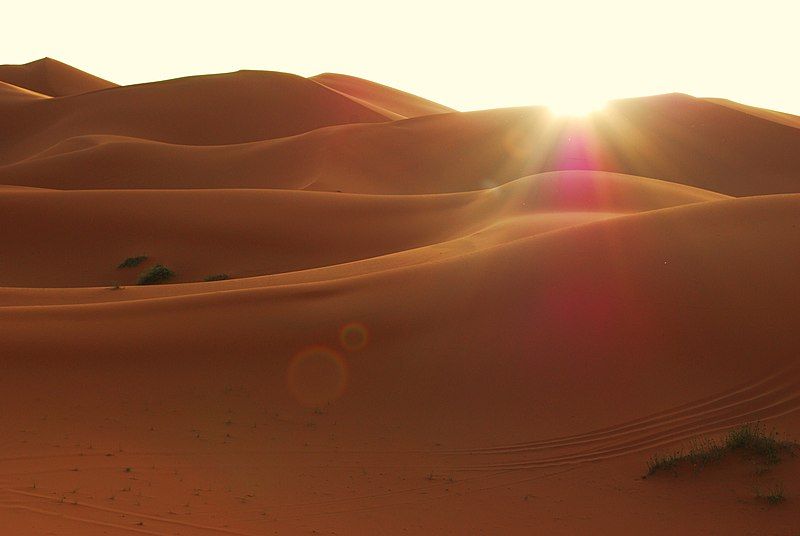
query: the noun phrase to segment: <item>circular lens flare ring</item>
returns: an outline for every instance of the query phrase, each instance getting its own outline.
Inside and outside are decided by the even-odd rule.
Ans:
[[[339,341],[343,348],[350,351],[355,351],[363,349],[369,343],[369,333],[367,328],[362,322],[350,322],[341,327],[339,334]]]
[[[303,349],[292,357],[288,364],[286,381],[289,391],[298,402],[308,407],[320,407],[330,403],[339,398],[345,391],[348,379],[348,368],[344,357],[338,352],[327,347],[319,345]]]

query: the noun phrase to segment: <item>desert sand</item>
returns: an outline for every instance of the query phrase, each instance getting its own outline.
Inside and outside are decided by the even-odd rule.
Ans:
[[[717,438],[735,426],[757,421],[791,439],[800,439],[800,117],[716,99],[674,94],[615,101],[588,118],[562,118],[536,106],[463,113],[405,92],[354,77],[328,73],[309,78],[274,72],[245,71],[122,86],[47,58],[27,64],[0,66],[0,337],[3,432],[0,442],[0,533],[20,535],[507,534],[796,534],[800,525],[800,459],[791,456],[770,467],[735,455],[703,468],[645,477],[651,456],[684,449],[699,438]],[[158,263],[175,272],[163,285],[136,285],[140,274]],[[756,495],[782,485],[786,502],[771,506]],[[147,257],[137,267],[117,268],[126,258]]]

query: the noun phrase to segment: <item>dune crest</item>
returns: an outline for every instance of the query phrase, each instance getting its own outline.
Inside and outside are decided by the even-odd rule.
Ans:
[[[72,95],[110,88],[118,85],[51,58],[43,58],[21,65],[0,65],[0,81],[16,85],[47,96],[56,97]]]
[[[40,152],[66,138],[94,134],[106,134],[145,138],[168,143],[195,145],[222,145],[289,136],[331,125],[387,121],[388,118],[329,89],[298,76],[282,73],[241,71],[234,73],[192,77],[116,88],[45,101],[21,109],[5,118],[8,123],[25,123],[29,127],[23,132],[14,132],[0,143],[0,162],[16,161]]]
[[[454,112],[455,110],[429,100],[377,83],[351,76],[335,73],[324,73],[311,77],[311,79],[332,89],[390,111],[406,118],[442,113]]]
[[[28,101],[48,98],[47,96],[28,89],[4,82],[0,82],[0,107],[6,104],[10,104],[17,103],[21,101]]]

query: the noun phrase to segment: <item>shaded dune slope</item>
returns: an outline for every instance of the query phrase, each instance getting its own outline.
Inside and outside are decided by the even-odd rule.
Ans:
[[[46,99],[47,96],[28,89],[4,82],[0,82],[0,109],[5,106],[23,101]]]
[[[0,120],[0,127],[12,133],[0,142],[0,159],[13,160],[28,157],[70,137],[92,134],[111,134],[144,138],[173,143],[197,145],[229,144],[288,136],[334,124],[383,121],[387,118],[315,82],[291,74],[249,71],[184,78],[154,83],[120,87],[107,90],[31,103],[11,109]],[[13,129],[11,125],[27,127]]]
[[[740,111],[751,114],[755,116],[796,128],[800,128],[800,117],[787,113],[750,106],[739,103],[726,99],[706,98],[705,100]]]
[[[23,65],[0,65],[0,80],[47,96],[56,97],[79,94],[118,86],[113,83],[51,58],[43,58]]]
[[[454,112],[455,110],[420,97],[380,84],[356,77],[335,73],[324,73],[311,77],[311,79],[330,88],[360,100],[397,114],[406,118],[442,113]]]
[[[269,120],[238,104],[223,108],[227,93],[213,93],[220,102],[198,114],[188,106],[161,110],[155,115],[120,117],[103,108],[93,112],[96,99],[126,100],[116,96],[127,88],[87,96],[88,115],[114,118],[111,126],[94,119],[79,127],[69,126],[75,118],[37,127],[34,121],[25,122],[29,137],[0,145],[0,179],[1,183],[68,189],[119,188],[282,188],[389,194],[454,192],[492,187],[529,174],[568,169],[602,170],[667,180],[731,195],[754,195],[795,192],[799,186],[796,170],[800,164],[800,136],[797,128],[699,99],[677,94],[612,102],[605,112],[583,121],[555,119],[544,109],[509,109],[478,112],[440,114],[401,121],[333,126],[293,136],[235,145],[218,145],[262,137],[274,137],[360,117],[337,113],[309,122],[295,116],[296,109],[311,110],[296,98],[294,108],[283,104],[277,113],[287,121],[282,124],[269,114],[274,101],[259,96]],[[209,130],[206,124],[216,113],[246,116]],[[253,89],[272,76],[252,74],[223,80],[242,82],[250,75]],[[178,83],[193,87],[222,81],[185,79]],[[25,117],[33,105],[53,105],[50,101],[15,108]],[[140,87],[128,91],[161,92],[161,88]],[[378,120],[372,111],[361,109],[371,120]],[[291,79],[305,87],[308,81]],[[325,98],[345,99],[333,93]]]

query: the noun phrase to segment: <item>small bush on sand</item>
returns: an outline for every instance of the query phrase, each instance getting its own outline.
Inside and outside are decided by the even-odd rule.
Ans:
[[[665,455],[659,454],[654,454],[648,461],[648,467],[647,476],[651,475],[659,471],[666,470],[674,470],[683,459],[684,455],[680,452],[677,452]]]
[[[157,264],[141,274],[136,284],[143,285],[158,284],[166,281],[174,276],[174,272],[168,268],[160,264]]]
[[[752,423],[730,430],[721,443],[712,439],[705,439],[694,442],[688,452],[681,451],[667,455],[656,454],[649,459],[647,476],[663,470],[676,470],[678,465],[686,463],[694,467],[701,467],[711,462],[719,460],[728,453],[739,452],[758,457],[767,463],[772,464],[780,462],[782,453],[791,453],[798,447],[797,443],[779,439],[777,433],[773,431],[768,433],[759,423]]]
[[[149,258],[145,255],[141,255],[139,256],[131,257],[127,258],[121,263],[118,266],[119,269],[126,268],[135,267],[139,265],[143,262]]]
[[[733,430],[727,434],[724,446],[729,450],[743,450],[761,457],[768,463],[774,464],[779,462],[781,452],[790,451],[797,445],[792,442],[778,439],[777,433],[773,431],[766,433],[762,426],[756,424],[739,427]]]
[[[781,484],[776,484],[775,486],[763,493],[759,489],[756,493],[756,498],[760,500],[765,501],[771,505],[776,505],[781,503],[785,501],[786,499],[784,492],[783,485]]]
[[[215,281],[226,280],[230,278],[231,277],[227,274],[223,273],[219,274],[217,274],[206,276],[203,280],[207,282]]]

